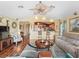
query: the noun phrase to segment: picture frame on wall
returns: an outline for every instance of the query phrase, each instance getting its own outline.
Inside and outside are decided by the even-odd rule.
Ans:
[[[77,17],[70,19],[69,24],[70,30],[68,31],[73,32],[79,33],[79,18]]]
[[[17,27],[17,23],[16,22],[12,22],[12,28],[16,28]]]

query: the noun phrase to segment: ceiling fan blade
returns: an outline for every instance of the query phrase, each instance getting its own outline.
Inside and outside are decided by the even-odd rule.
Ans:
[[[32,8],[34,9],[28,9],[31,10],[39,10],[36,8]]]
[[[55,8],[55,6],[51,5],[50,8]]]
[[[38,10],[34,8],[35,9],[28,9],[31,10]]]

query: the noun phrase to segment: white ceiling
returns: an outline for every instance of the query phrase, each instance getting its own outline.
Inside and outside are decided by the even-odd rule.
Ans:
[[[37,5],[38,1],[3,1],[5,2],[0,1],[0,16],[6,16],[14,18],[19,18],[20,19],[25,18],[23,19],[33,16],[33,11],[29,10],[30,9],[34,7],[36,3]],[[51,11],[46,14],[47,17],[49,17],[57,19],[64,18],[70,16],[72,16],[75,11],[79,12],[79,1],[43,1],[43,3],[47,5],[51,5],[51,4],[55,5],[55,8]],[[18,5],[22,5],[25,7],[23,8],[18,8]]]

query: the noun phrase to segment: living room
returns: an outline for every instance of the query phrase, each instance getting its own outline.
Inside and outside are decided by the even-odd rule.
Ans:
[[[0,1],[0,58],[78,58],[79,56],[79,51],[78,53],[79,47],[78,49],[79,41],[78,37],[79,35],[79,17],[79,1],[43,1],[39,0],[41,1]]]

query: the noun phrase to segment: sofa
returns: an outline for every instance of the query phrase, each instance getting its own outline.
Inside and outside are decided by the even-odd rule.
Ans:
[[[60,37],[57,37],[55,42],[57,46],[63,50],[65,52],[69,54],[75,58],[78,58],[79,56],[79,34],[71,33],[64,33],[64,35]]]

